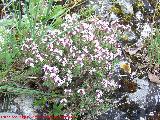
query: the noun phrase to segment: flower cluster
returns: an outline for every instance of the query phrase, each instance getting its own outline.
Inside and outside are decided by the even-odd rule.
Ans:
[[[82,112],[79,114],[84,114],[88,109],[92,109],[94,107],[93,103],[99,103],[96,105],[102,104],[106,102],[103,96],[106,96],[105,91],[110,89],[110,86],[115,87],[116,85],[112,80],[108,81],[108,76],[106,79],[106,74],[110,77],[111,73],[112,61],[121,55],[121,49],[119,44],[117,41],[117,36],[115,35],[116,30],[120,31],[122,29],[128,29],[128,27],[123,26],[113,21],[110,25],[107,21],[97,18],[93,18],[89,20],[85,21],[79,21],[77,14],[71,15],[67,15],[64,22],[59,29],[48,29],[42,39],[37,42],[31,39],[27,39],[22,46],[22,50],[23,50],[26,57],[25,63],[32,67],[37,65],[35,64],[41,65],[44,75],[43,77],[45,81],[52,81],[54,88],[58,87],[62,89],[65,98],[60,100],[60,104],[66,105],[71,102],[75,106],[70,106],[73,108],[68,108],[68,112],[69,111],[79,112],[79,108],[76,107],[79,106]],[[85,107],[84,103],[85,103],[92,108]],[[77,99],[81,100],[77,106]],[[80,97],[73,98],[78,95]],[[117,30],[114,29],[115,25]],[[54,90],[51,87],[50,90]],[[78,79],[80,81],[77,83]]]
[[[33,58],[30,57],[25,60],[25,63],[30,66],[33,67],[35,66],[33,65],[39,61],[41,62],[45,59],[42,57],[44,55],[40,53],[38,49],[38,45],[32,40],[34,39],[27,39],[22,46],[21,50],[22,50],[27,53],[32,53],[33,55],[32,54]]]

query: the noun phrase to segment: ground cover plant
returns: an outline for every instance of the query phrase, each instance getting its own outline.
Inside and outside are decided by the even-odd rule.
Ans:
[[[34,105],[42,106],[50,115],[73,115],[78,116],[87,115],[92,117],[102,111],[107,111],[109,104],[107,97],[107,92],[109,92],[111,88],[115,86],[114,81],[108,81],[112,73],[112,65],[119,61],[115,60],[115,58],[121,55],[120,49],[120,45],[118,44],[116,36],[114,35],[116,31],[111,27],[110,28],[108,22],[94,17],[89,19],[80,20],[81,15],[73,14],[64,15],[63,20],[60,16],[65,13],[66,9],[61,6],[55,6],[51,9],[51,2],[46,3],[42,0],[30,1],[28,7],[26,2],[23,9],[25,14],[23,16],[19,6],[18,12],[15,8],[14,11],[16,16],[11,16],[14,18],[4,21],[2,19],[1,34],[1,76],[2,80],[1,87],[1,92],[11,92],[15,94],[26,94],[36,96],[37,99],[34,103]],[[49,19],[54,19],[57,21],[48,25]],[[42,7],[46,7],[46,9],[42,9]],[[58,19],[61,22],[57,22]],[[83,13],[82,17],[84,17]]]

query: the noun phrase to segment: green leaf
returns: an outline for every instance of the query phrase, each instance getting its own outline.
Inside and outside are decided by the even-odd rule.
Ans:
[[[1,28],[2,26],[7,27],[5,26],[10,26],[14,25],[16,21],[12,19],[7,19],[3,20],[4,19],[0,20],[0,24]]]
[[[58,17],[54,23],[53,25],[56,29],[57,28],[63,23],[63,19],[60,17]]]
[[[47,80],[43,82],[43,86],[50,87],[52,84],[50,80]]]
[[[42,98],[35,100],[33,103],[34,106],[40,106],[44,107],[47,101],[47,98],[46,97],[42,97]]]
[[[53,113],[56,117],[57,116],[62,114],[62,110],[61,110],[63,107],[63,105],[59,104],[61,105],[58,105],[54,104],[53,107]]]
[[[96,73],[96,77],[101,78],[103,75],[101,71],[97,71]]]
[[[98,61],[94,60],[93,62],[92,60],[93,67],[95,68],[99,66],[99,65]]]
[[[79,76],[81,72],[81,67],[82,66],[78,65],[73,69],[73,75],[75,76]]]
[[[49,17],[49,19],[54,19],[52,18],[56,19],[57,18],[64,13],[66,9],[60,5],[58,5],[54,7],[52,12]]]
[[[52,92],[51,95],[51,97],[54,97],[58,95],[54,92]]]

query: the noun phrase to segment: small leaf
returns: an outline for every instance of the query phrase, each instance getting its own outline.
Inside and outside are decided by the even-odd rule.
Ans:
[[[101,71],[97,71],[96,73],[96,77],[101,78],[103,75]]]
[[[54,7],[53,10],[48,19],[54,19],[52,18],[56,19],[57,18],[65,12],[65,8],[60,5],[58,5]]]
[[[60,110],[64,107],[62,105],[58,105],[54,104],[53,107],[53,113],[56,117],[57,116],[62,114],[62,110]]]
[[[73,71],[74,76],[79,76],[81,72],[81,66],[79,65],[77,65]]]
[[[63,22],[63,19],[60,17],[58,17],[54,23],[54,27],[56,28],[60,26]]]

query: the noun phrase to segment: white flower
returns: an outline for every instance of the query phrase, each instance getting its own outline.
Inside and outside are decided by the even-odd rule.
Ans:
[[[96,101],[99,103],[103,103],[105,101],[102,99],[97,98]]]
[[[95,71],[96,73],[96,69],[94,68],[93,68],[88,72],[92,75]]]
[[[56,48],[56,50],[55,48],[53,52],[56,53],[58,53],[61,57],[63,55],[63,51]]]
[[[41,61],[42,62],[44,60],[40,54],[36,54],[37,59]]]
[[[76,92],[82,95],[85,95],[85,90],[84,89],[80,89]]]
[[[77,20],[80,16],[78,14],[74,13],[72,15],[72,19],[75,20]]]
[[[136,14],[136,18],[139,20],[143,19],[143,13],[142,15],[141,11],[138,11]]]
[[[61,56],[56,56],[56,59],[60,61],[63,60],[59,57]]]
[[[70,89],[65,89],[64,92],[66,94],[71,95],[72,90]]]
[[[104,87],[107,88],[109,83],[108,80],[104,79],[103,78],[102,82],[101,82]]]
[[[125,0],[123,0],[119,3],[123,6],[122,9],[123,9],[125,13],[129,13],[133,14],[133,8],[132,4],[131,4]]]
[[[67,80],[70,84],[72,81],[72,74],[67,73]]]
[[[118,18],[114,12],[113,11],[110,15],[110,19],[114,20],[118,19]]]
[[[100,90],[96,90],[96,97],[99,98],[103,95],[103,92]]]
[[[54,79],[54,80],[58,86],[63,86],[61,85],[65,83],[65,80],[63,80],[57,75]]]
[[[30,63],[30,66],[33,67],[34,67],[34,63]]]
[[[67,99],[63,98],[64,99],[60,100],[60,103],[66,105],[67,101]]]
[[[70,114],[65,113],[63,117],[64,117],[64,120],[73,120],[71,119],[75,116],[72,116],[71,112]]]
[[[83,48],[83,50],[85,53],[89,53],[89,52],[86,46]]]
[[[68,62],[66,58],[64,57],[62,61],[62,65],[65,66]]]
[[[117,85],[112,79],[110,82],[109,80],[109,85],[113,87],[116,87]]]
[[[73,22],[70,20],[72,20],[71,15],[67,14],[65,17],[65,20],[69,22]]]
[[[32,67],[34,67],[34,59],[32,58],[27,58],[25,61],[25,63],[31,66]]]

